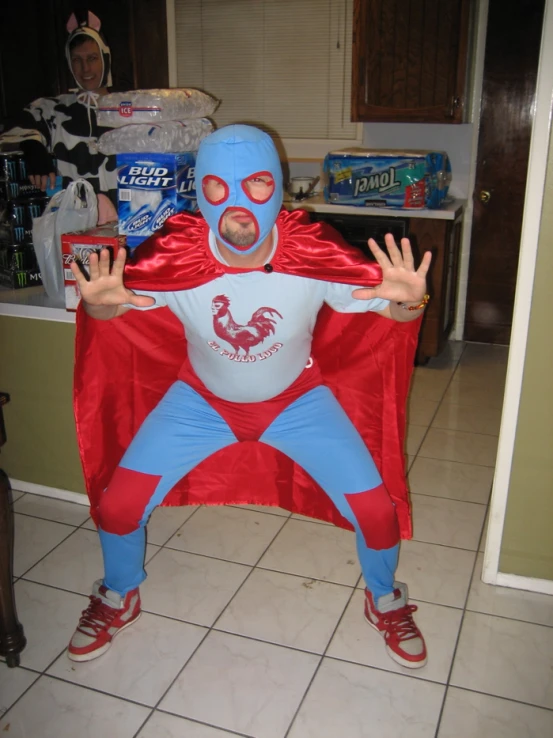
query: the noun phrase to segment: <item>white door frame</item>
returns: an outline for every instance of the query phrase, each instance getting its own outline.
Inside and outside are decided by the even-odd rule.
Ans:
[[[553,0],[546,0],[537,79],[535,113],[531,139],[521,238],[521,242],[505,393],[496,464],[489,515],[488,529],[482,578],[486,583],[546,593],[553,594],[553,581],[538,579],[499,572],[499,559],[504,526],[522,383],[532,299],[535,269],[541,221],[542,206],[547,166],[553,102]]]

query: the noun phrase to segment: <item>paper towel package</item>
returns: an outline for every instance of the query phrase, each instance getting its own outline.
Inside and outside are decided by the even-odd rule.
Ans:
[[[119,232],[127,236],[127,244],[131,251],[140,243],[160,228],[168,217],[182,211],[196,212],[197,206],[195,184],[195,152],[173,154],[169,153],[126,153],[117,155],[118,199]]]
[[[439,209],[446,197],[451,179],[451,166],[447,154],[443,152],[420,150],[373,150],[355,147],[331,152],[326,155],[323,166],[325,179],[324,196],[328,203],[346,205],[412,209]]]

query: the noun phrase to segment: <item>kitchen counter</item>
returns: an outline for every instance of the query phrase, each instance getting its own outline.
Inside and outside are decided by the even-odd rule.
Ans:
[[[45,487],[72,492],[84,492],[85,486],[77,445],[72,403],[75,342],[75,315],[57,307],[46,297],[42,287],[35,286],[18,290],[0,289],[0,389],[10,394],[12,401],[3,407],[8,439],[2,450],[2,466],[12,481],[13,488],[39,492]]]
[[[36,286],[15,290],[0,286],[0,316],[8,316],[52,321],[56,322],[75,323],[75,313],[67,311],[46,295],[43,286]]]
[[[322,192],[318,192],[313,196],[301,201],[294,200],[286,193],[283,204],[287,210],[303,209],[313,212],[335,214],[346,214],[356,216],[377,216],[391,218],[395,217],[400,218],[454,221],[461,215],[466,204],[466,200],[455,199],[438,210],[422,209],[399,209],[337,205],[326,203]],[[17,290],[13,290],[0,286],[0,316],[9,316],[69,323],[75,323],[75,313],[67,311],[59,306],[45,294],[43,287],[39,286]]]
[[[303,209],[310,211],[324,213],[346,214],[360,216],[377,216],[411,218],[417,218],[454,221],[462,212],[466,204],[466,200],[460,199],[454,199],[439,209],[399,209],[342,205],[332,204],[327,203],[322,192],[317,192],[315,195],[300,201],[293,200],[290,195],[285,195],[283,206],[288,210]]]

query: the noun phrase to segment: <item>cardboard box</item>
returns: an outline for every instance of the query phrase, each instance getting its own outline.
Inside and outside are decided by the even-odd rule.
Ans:
[[[17,182],[0,179],[0,200],[7,201],[25,199],[31,197],[38,197],[45,194],[41,190],[35,187],[27,181],[25,182]]]
[[[117,155],[118,185],[118,212],[120,233],[127,235],[127,245],[131,250],[160,228],[168,217],[182,211],[196,212],[197,206],[195,184],[195,151],[185,153],[126,153]]]
[[[38,266],[33,246],[29,245],[14,243],[0,243],[0,269],[7,271],[38,271]]]
[[[74,261],[78,261],[88,275],[89,255],[93,252],[97,252],[106,247],[110,249],[112,259],[115,258],[120,248],[126,248],[126,237],[119,232],[117,223],[110,223],[84,231],[64,234],[61,238],[65,288],[65,295],[66,311],[76,311],[80,298],[80,293],[74,276],[69,265]]]
[[[16,290],[23,288],[42,285],[42,281],[39,269],[22,270],[6,269],[0,266],[0,285]]]

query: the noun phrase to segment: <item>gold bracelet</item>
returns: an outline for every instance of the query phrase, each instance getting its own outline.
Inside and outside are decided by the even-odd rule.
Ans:
[[[403,302],[398,302],[397,305],[404,309],[410,311],[414,311],[419,310],[425,307],[428,303],[430,299],[430,294],[424,294],[422,301],[418,305],[414,306],[409,306]]]

